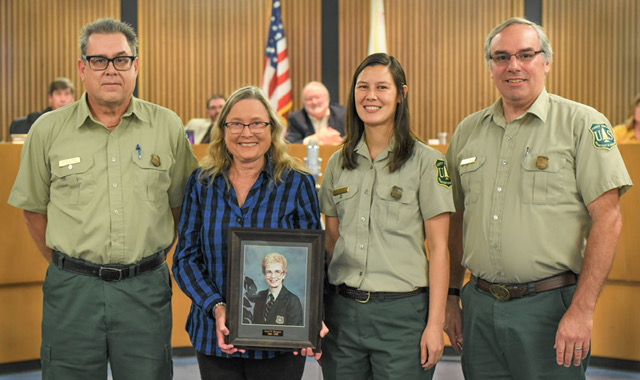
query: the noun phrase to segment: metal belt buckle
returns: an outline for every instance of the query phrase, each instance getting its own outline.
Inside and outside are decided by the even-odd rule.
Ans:
[[[120,281],[123,277],[123,273],[122,269],[116,268],[104,267],[100,267],[99,272],[99,278],[104,281]]]
[[[371,297],[371,293],[368,291],[367,290],[367,295],[366,299],[362,300],[358,299],[354,299],[358,302],[364,304],[369,302]]]
[[[510,293],[506,286],[498,284],[491,284],[490,287],[490,293],[497,299],[503,301],[507,301],[511,298]]]

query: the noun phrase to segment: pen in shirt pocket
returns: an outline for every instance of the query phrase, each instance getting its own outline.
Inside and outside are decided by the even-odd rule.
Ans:
[[[136,147],[136,149],[138,153],[138,159],[141,160],[142,158],[142,153],[141,149],[140,144],[137,144]]]

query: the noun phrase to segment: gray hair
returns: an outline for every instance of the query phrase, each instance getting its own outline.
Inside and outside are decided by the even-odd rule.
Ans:
[[[484,47],[485,49],[485,59],[489,68],[491,67],[491,53],[490,46],[493,38],[503,30],[508,27],[515,24],[524,24],[532,27],[537,33],[545,59],[545,62],[552,62],[553,55],[553,51],[549,40],[542,27],[539,25],[526,19],[514,17],[507,20],[497,26],[490,32],[486,38]]]
[[[133,56],[137,56],[138,44],[138,38],[132,26],[119,20],[116,20],[112,18],[101,18],[91,23],[87,24],[82,28],[80,40],[80,47],[82,56],[86,55],[87,46],[89,37],[93,34],[111,34],[122,33],[125,37],[130,48]]]

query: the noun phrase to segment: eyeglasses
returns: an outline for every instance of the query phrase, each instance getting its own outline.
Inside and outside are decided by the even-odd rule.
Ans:
[[[263,133],[267,126],[271,124],[270,122],[254,122],[246,124],[238,122],[227,122],[223,124],[228,130],[232,134],[241,134],[245,127],[249,127],[252,133],[259,134]]]
[[[535,51],[531,50],[524,50],[526,51],[521,51],[514,54],[502,53],[491,55],[490,58],[496,65],[507,65],[510,61],[512,56],[516,56],[516,59],[522,63],[526,63],[530,62],[535,58],[537,54],[544,53],[544,51],[542,50]]]
[[[280,270],[270,271],[269,270],[265,272],[265,277],[274,277],[278,278],[283,276],[284,274],[284,272]]]
[[[95,71],[102,71],[106,70],[110,62],[113,63],[114,68],[119,71],[125,71],[130,70],[134,61],[138,57],[134,56],[118,56],[114,58],[110,59],[106,57],[102,56],[83,56],[82,58],[88,62],[91,69]]]

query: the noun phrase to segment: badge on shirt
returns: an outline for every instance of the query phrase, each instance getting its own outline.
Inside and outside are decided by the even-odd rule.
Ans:
[[[62,167],[78,163],[82,162],[81,161],[80,157],[73,157],[75,158],[71,158],[59,161],[59,167]]]
[[[543,170],[547,168],[548,166],[548,164],[549,158],[545,156],[538,156],[536,160],[536,167],[539,169]]]
[[[275,321],[276,323],[281,325],[284,324],[285,320],[284,316],[278,315],[277,314]]]
[[[333,190],[333,196],[338,195],[346,193],[349,191],[349,187],[348,186],[344,186]]]
[[[460,166],[463,166],[471,164],[476,162],[477,157],[472,157],[464,159],[460,162]]]
[[[390,196],[396,200],[400,200],[402,197],[403,190],[402,188],[397,186],[393,186],[390,193]]]
[[[446,166],[445,161],[441,159],[437,159],[434,165],[436,168],[436,178],[438,185],[448,188],[450,188],[452,184],[451,178],[449,176]],[[473,157],[475,163],[475,156],[474,158]]]
[[[151,157],[151,162],[155,167],[159,167],[161,165],[161,161],[159,156],[155,154],[152,154]]]
[[[593,136],[593,144],[595,148],[599,149],[603,149],[610,150],[617,145],[613,133],[608,125],[603,123],[604,124],[591,124],[590,130]]]

